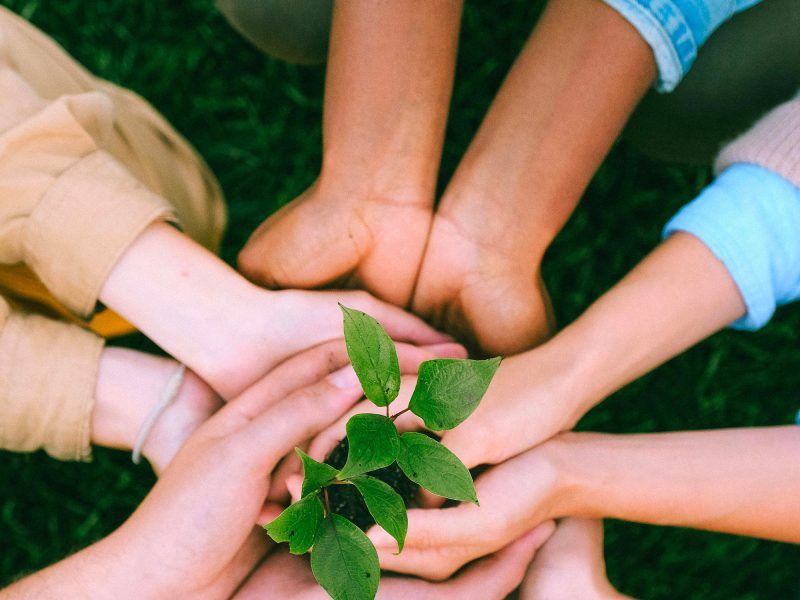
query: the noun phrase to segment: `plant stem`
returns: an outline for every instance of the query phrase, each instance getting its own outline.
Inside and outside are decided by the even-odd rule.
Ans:
[[[390,408],[388,404],[386,407],[386,417],[389,418],[390,418]]]
[[[324,501],[325,509],[325,515],[327,516],[331,514],[330,502],[329,499],[327,487],[326,486],[323,490]]]
[[[411,409],[409,408],[405,408],[399,412],[394,415],[390,417],[392,421],[395,421],[398,417],[407,412]],[[388,411],[388,406],[387,408],[387,413]]]

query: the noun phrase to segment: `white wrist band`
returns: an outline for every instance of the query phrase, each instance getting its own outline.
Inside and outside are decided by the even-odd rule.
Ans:
[[[168,381],[160,396],[158,401],[153,407],[142,425],[135,444],[132,451],[132,461],[135,465],[140,463],[142,449],[154,425],[160,416],[174,401],[177,396],[184,378],[186,370],[186,366],[181,364]]]

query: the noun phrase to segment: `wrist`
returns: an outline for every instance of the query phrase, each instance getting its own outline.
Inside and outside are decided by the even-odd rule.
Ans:
[[[96,400],[92,418],[92,442],[97,445],[128,450],[133,447],[144,423],[178,366],[174,360],[120,348],[107,348],[102,355],[95,394]],[[162,472],[192,432],[219,407],[219,400],[209,386],[189,370],[175,399],[159,416],[145,441],[142,452],[157,473]]]
[[[239,368],[252,357],[246,354],[263,347],[263,328],[253,324],[253,318],[262,322],[268,318],[269,306],[265,301],[272,293],[255,287],[218,258],[170,226],[159,222],[151,226],[136,239],[117,263],[102,288],[100,298],[107,305],[123,316],[164,349],[200,375],[226,397],[234,395],[252,383],[246,368]],[[257,304],[259,312],[247,312]]]
[[[552,494],[551,511],[548,517],[553,519],[567,517],[600,518],[612,516],[604,505],[602,490],[596,483],[606,481],[608,477],[603,468],[606,463],[602,459],[598,458],[601,452],[601,442],[610,436],[603,434],[566,432],[553,437],[540,447],[557,474]]]
[[[412,171],[402,172],[393,160],[390,165],[369,162],[365,165],[363,159],[357,160],[346,155],[342,158],[335,156],[335,151],[326,151],[319,177],[308,191],[316,196],[348,207],[353,208],[376,202],[398,205],[410,205],[429,209],[433,207],[435,192],[435,175],[421,174]],[[347,160],[354,161],[358,166],[358,175],[354,177],[353,163]],[[433,164],[438,164],[437,159],[432,159]]]

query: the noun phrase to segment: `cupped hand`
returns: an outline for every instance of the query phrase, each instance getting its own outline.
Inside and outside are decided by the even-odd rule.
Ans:
[[[497,371],[486,393],[475,412],[456,428],[443,432],[441,442],[453,452],[470,468],[483,464],[497,464],[536,446],[557,434],[572,429],[586,410],[580,395],[574,388],[579,380],[569,373],[569,367],[557,352],[552,352],[549,343],[526,353],[504,359]]]
[[[530,562],[539,547],[546,542],[554,527],[553,522],[546,522],[499,552],[476,563],[452,579],[437,583],[411,578],[401,578],[384,575],[381,580],[377,595],[377,600],[461,600],[465,598],[479,598],[483,600],[502,600],[518,586]],[[235,597],[238,600],[254,600],[266,597],[291,598],[298,600],[327,600],[330,596],[315,582],[306,558],[291,555],[278,548],[250,578]]]
[[[447,578],[468,562],[499,550],[543,522],[551,519],[555,512],[560,491],[558,471],[545,445],[527,452],[490,469],[476,479],[476,489],[480,506],[464,503],[451,508],[439,509],[412,509],[408,511],[408,530],[403,552],[397,556],[393,538],[380,528],[374,527],[367,533],[377,548],[382,568],[435,580]]]
[[[317,183],[267,219],[257,228],[239,255],[238,265],[243,274],[256,283],[271,288],[308,288],[336,287],[365,289],[380,298],[399,306],[408,306],[424,248],[432,215],[428,202],[398,202],[382,197],[362,197],[340,189],[333,190]]]
[[[254,530],[254,524],[264,508],[270,485],[270,475],[278,461],[300,441],[310,438],[345,412],[361,396],[359,388],[333,386],[329,377],[309,386],[290,390],[293,385],[302,384],[311,374],[294,372],[290,378],[288,366],[263,387],[272,394],[257,393],[231,401],[195,431],[177,454],[144,502],[121,528],[101,543],[106,556],[117,557],[107,575],[136,586],[138,598],[189,597],[227,597],[267,551],[267,538],[263,531]]]

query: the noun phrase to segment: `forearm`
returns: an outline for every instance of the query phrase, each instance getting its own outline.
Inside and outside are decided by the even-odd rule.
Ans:
[[[446,214],[461,211],[463,195],[485,204],[485,211],[509,211],[524,239],[506,239],[506,243],[519,245],[540,256],[565,223],[635,106],[655,79],[655,64],[651,50],[635,29],[614,10],[596,0],[551,0],[501,88],[445,195],[441,209]],[[474,227],[486,227],[485,221]]]
[[[330,45],[325,96],[323,167],[321,181],[361,193],[372,192],[394,201],[419,200],[432,204],[452,85],[462,0],[440,0],[422,3],[404,0],[399,2],[356,1],[335,3]],[[369,190],[353,189],[366,184]]]
[[[173,360],[121,348],[106,348],[100,358],[91,423],[91,440],[93,444],[114,448],[132,450],[145,421],[156,405],[179,365]],[[192,372],[187,371],[173,401],[159,416],[146,438],[142,451],[157,473],[162,472],[190,434],[219,407],[220,402],[211,389]]]
[[[549,443],[560,474],[560,490],[555,510],[558,516],[606,517],[660,525],[688,527],[800,543],[800,522],[797,518],[800,507],[800,429],[794,426],[658,434],[614,435],[581,433],[565,434]]]
[[[531,365],[552,365],[552,375],[563,379],[560,394],[578,408],[578,417],[613,392],[744,315],[745,307],[736,285],[725,267],[700,240],[688,234],[678,233],[667,239],[615,286],[598,300],[580,317],[544,346],[529,352],[524,360]],[[539,377],[542,370],[531,370],[529,377]]]
[[[126,572],[119,563],[120,556],[112,554],[107,546],[107,542],[103,540],[43,570],[24,578],[0,591],[0,600],[13,600],[79,598],[90,600],[103,600],[109,598],[139,598],[154,597],[147,595],[141,581],[134,572]]]
[[[271,346],[280,340],[280,319],[274,318],[275,339],[253,339],[254,335],[263,334],[264,327],[253,326],[254,320],[260,322],[266,317],[264,304],[256,311],[257,301],[271,293],[256,288],[218,258],[170,226],[162,223],[151,226],[135,240],[115,266],[101,289],[100,300],[123,316],[169,353],[198,373],[225,397],[231,397],[240,392],[260,374],[254,371],[264,369],[249,353],[253,347],[262,348],[265,356]],[[253,373],[245,372],[244,359],[250,360]]]

